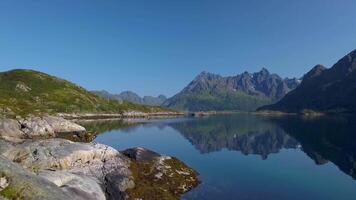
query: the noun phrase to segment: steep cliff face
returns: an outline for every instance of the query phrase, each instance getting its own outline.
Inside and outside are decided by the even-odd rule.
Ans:
[[[325,112],[356,112],[356,49],[340,60],[329,69],[325,68],[324,66],[318,65],[316,66],[304,76],[303,80],[299,87],[288,94],[276,104],[262,107],[258,110],[268,110],[288,112],[301,112],[304,110],[311,110]]]

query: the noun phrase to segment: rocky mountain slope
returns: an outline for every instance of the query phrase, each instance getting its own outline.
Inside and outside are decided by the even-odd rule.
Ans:
[[[126,102],[120,102],[113,100],[109,100],[98,96],[70,82],[44,73],[31,70],[26,70],[18,69],[0,73],[0,116],[3,115],[9,116],[35,114],[46,113],[56,113],[61,112],[65,113],[90,112],[103,112],[116,113],[126,111],[133,111],[150,112],[161,111],[162,109],[154,107],[149,107]]]
[[[139,104],[153,106],[160,106],[166,99],[167,101],[167,97],[163,95],[160,95],[156,97],[152,96],[147,96],[141,97],[137,94],[133,92],[129,91],[125,91],[120,93],[121,94],[112,94],[104,90],[100,90],[102,91],[94,91],[92,92],[102,97],[115,100],[121,101],[125,101],[134,103]]]
[[[317,65],[305,75],[302,82],[298,88],[288,94],[276,104],[262,107],[258,110],[267,110],[287,112],[295,113],[300,112],[304,112],[307,110],[322,112],[356,112],[356,49],[341,59],[329,69],[328,69],[321,65]]]
[[[198,111],[217,110],[232,110],[253,111],[260,106],[270,104],[277,101],[289,92],[297,87],[300,81],[296,79],[283,79],[279,76],[275,74],[270,74],[267,69],[263,68],[260,72],[252,73],[245,72],[235,76],[225,77],[215,74],[204,72],[200,74],[180,92],[163,103],[163,106],[180,110]]]

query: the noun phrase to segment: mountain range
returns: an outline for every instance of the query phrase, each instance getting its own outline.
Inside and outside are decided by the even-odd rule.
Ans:
[[[313,111],[331,113],[338,113],[343,112],[356,113],[356,50],[354,50],[341,59],[329,69],[321,65],[317,65],[304,75],[303,80],[299,86],[294,90],[286,95],[285,97],[275,104],[261,107],[257,110],[279,111],[293,113],[298,113],[308,111]]]
[[[244,73],[233,76],[224,77],[219,75],[207,72],[202,72],[180,92],[171,98],[167,99],[162,105],[171,108],[179,110],[201,111],[218,110],[216,111],[227,110],[253,111],[259,107],[276,102],[289,92],[297,87],[300,81],[295,78],[291,79],[287,78],[284,79],[276,74],[271,74],[267,69],[263,68],[261,71],[254,73],[244,72]]]
[[[134,103],[138,104],[154,106],[160,106],[166,99],[167,101],[167,97],[163,95],[160,95],[156,97],[151,96],[147,96],[141,97],[137,94],[131,91],[126,91],[122,92],[119,94],[112,94],[104,90],[100,90],[102,91],[91,91],[94,93],[102,97],[109,99],[121,101],[125,101]]]

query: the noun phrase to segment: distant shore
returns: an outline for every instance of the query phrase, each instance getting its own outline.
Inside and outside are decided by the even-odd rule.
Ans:
[[[159,112],[149,113],[133,111],[132,112],[114,113],[58,113],[57,116],[70,120],[79,119],[115,119],[136,118],[168,118],[172,117],[183,116],[187,114],[180,112]]]

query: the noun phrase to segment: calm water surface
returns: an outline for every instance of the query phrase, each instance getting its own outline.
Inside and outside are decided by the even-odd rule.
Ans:
[[[119,150],[140,146],[148,148],[160,153],[175,156],[199,172],[202,184],[192,191],[183,196],[182,199],[201,199],[205,200],[214,199],[246,199],[250,200],[261,199],[333,199],[337,200],[348,199],[356,199],[356,147],[356,125],[355,118],[345,117],[340,117],[312,119],[296,117],[270,118],[241,114],[235,115],[213,116],[206,118],[197,118],[158,120],[133,124],[124,122],[107,122],[103,124],[93,124],[91,128],[96,128],[102,132],[95,141],[112,146]]]

